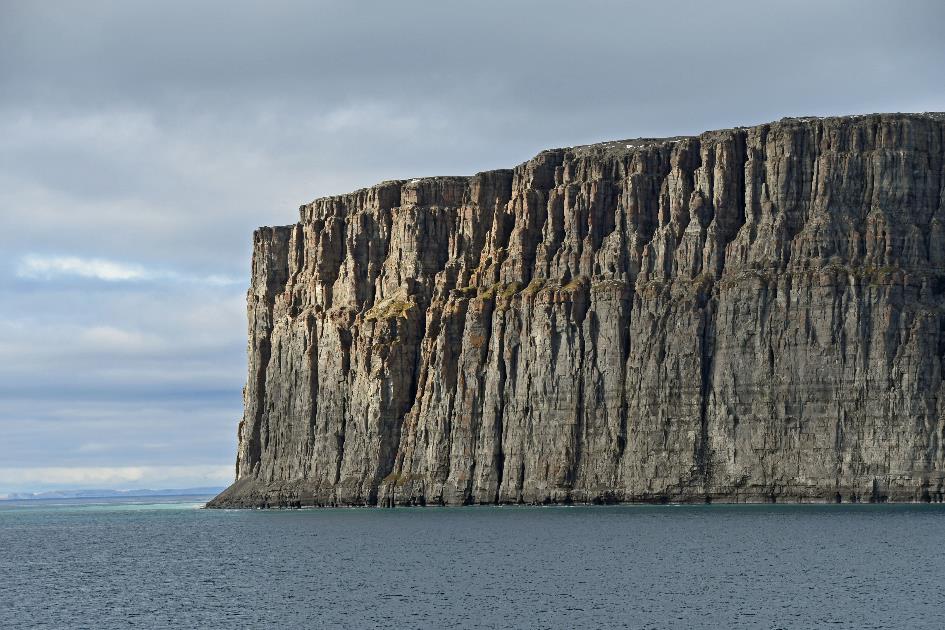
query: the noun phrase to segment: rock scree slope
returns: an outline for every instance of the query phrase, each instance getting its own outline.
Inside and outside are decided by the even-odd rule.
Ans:
[[[383,183],[302,206],[298,224],[255,231],[249,306],[249,358],[234,484],[211,502],[210,507],[597,502],[943,501],[945,471],[945,113],[783,119],[779,122],[667,139],[638,139],[545,151],[514,169]]]

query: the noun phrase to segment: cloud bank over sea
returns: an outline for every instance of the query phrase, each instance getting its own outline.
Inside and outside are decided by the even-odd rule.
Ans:
[[[299,205],[319,196],[342,193],[387,179],[473,173],[524,161],[545,148],[640,136],[669,136],[793,116],[943,110],[945,50],[941,33],[945,10],[939,2],[885,3],[837,2],[729,3],[483,2],[461,9],[453,3],[241,2],[37,2],[9,0],[0,7],[0,359],[0,433],[5,444],[0,493],[93,485],[156,487],[225,484],[231,480],[245,376],[245,305],[252,231],[258,226],[295,222]]]

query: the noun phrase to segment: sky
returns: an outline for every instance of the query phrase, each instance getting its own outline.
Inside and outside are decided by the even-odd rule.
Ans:
[[[543,149],[631,137],[681,135],[796,116],[945,110],[945,3],[938,1],[645,2],[557,1],[416,2],[68,1],[0,0],[0,493],[69,488],[154,488],[225,485],[232,481],[246,359],[246,302],[253,228],[296,221],[300,204],[388,179],[471,173],[516,165]]]

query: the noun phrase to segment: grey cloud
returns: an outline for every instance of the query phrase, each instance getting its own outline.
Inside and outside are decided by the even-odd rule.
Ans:
[[[245,353],[244,285],[214,286],[211,277],[247,278],[251,232],[257,225],[291,223],[301,202],[394,178],[471,172],[514,165],[545,148],[636,136],[676,135],[797,115],[945,109],[944,4],[936,1],[650,2],[312,2],[42,2],[8,0],[0,5],[0,304],[0,429],[35,466],[228,465],[232,459]],[[42,278],[17,275],[25,257],[111,261],[192,281],[106,282],[63,272]],[[134,449],[136,434],[144,445],[176,444],[178,448]]]

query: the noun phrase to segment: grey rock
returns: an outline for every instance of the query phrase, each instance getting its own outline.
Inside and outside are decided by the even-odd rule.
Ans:
[[[585,502],[942,501],[945,460],[945,113],[795,119],[670,139],[641,139],[546,151],[512,170],[391,182],[304,205],[299,223],[255,232],[251,289],[248,293],[249,367],[234,484],[210,503],[211,507]]]

